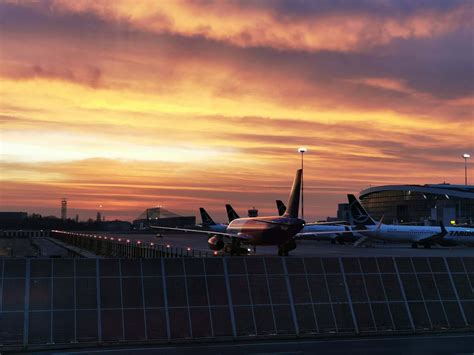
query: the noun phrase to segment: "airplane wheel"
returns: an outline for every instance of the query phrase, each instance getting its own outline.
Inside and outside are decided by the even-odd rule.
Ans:
[[[418,248],[418,244],[416,243],[412,243],[412,248],[416,248],[414,249]]]
[[[332,245],[336,244],[336,241],[335,240],[331,240],[331,244],[334,244]]]

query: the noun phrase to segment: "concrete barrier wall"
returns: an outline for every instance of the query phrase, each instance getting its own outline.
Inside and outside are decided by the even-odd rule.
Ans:
[[[194,340],[276,338],[283,337],[324,337],[372,334],[402,334],[474,330],[474,258],[395,258],[241,257],[210,258],[106,259],[0,259],[0,343],[5,347],[23,347],[51,344],[188,341]]]

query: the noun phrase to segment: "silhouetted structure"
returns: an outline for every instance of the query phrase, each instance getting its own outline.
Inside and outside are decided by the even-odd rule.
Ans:
[[[248,217],[252,218],[253,217],[258,217],[258,210],[257,208],[256,210],[254,206],[253,208],[248,210]]]
[[[67,218],[67,200],[66,198],[62,198],[61,203],[61,218],[64,222]]]
[[[148,229],[150,224],[162,226],[173,227],[178,227],[191,226],[196,224],[196,216],[182,216],[161,207],[147,209],[138,216],[132,223],[134,229]]]

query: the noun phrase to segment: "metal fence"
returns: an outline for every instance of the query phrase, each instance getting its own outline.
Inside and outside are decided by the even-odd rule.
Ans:
[[[103,259],[0,259],[0,343],[5,347],[28,347],[51,344],[103,344],[119,342],[161,342],[197,340],[335,336],[374,334],[394,334],[474,330],[474,258],[404,258],[380,257],[376,258],[260,257],[217,258]]]
[[[151,242],[146,242],[120,237],[85,233],[51,230],[51,237],[66,243],[92,252],[98,255],[110,257],[129,258],[156,258],[165,257],[169,258],[176,257],[207,257],[213,255],[209,253],[200,251],[195,251],[189,248],[183,248],[161,245]]]
[[[0,237],[5,238],[11,237],[12,238],[20,238],[39,237],[49,237],[51,231],[47,230],[0,230]]]

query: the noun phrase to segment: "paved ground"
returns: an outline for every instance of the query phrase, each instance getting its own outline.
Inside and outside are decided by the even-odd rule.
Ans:
[[[299,340],[265,341],[225,343],[191,344],[156,346],[139,346],[132,347],[83,349],[78,351],[56,351],[46,352],[50,354],[108,354],[112,355],[133,354],[143,354],[190,355],[211,354],[215,355],[222,354],[230,355],[251,354],[313,354],[317,353],[338,355],[357,354],[429,354],[474,354],[474,335],[445,335],[390,337],[324,340]]]
[[[36,238],[31,238],[31,242],[39,249],[40,256],[47,257],[68,257],[68,251],[64,248],[59,245],[48,238],[38,237],[34,237]]]
[[[20,237],[16,238],[10,237],[6,237],[4,238],[0,238],[0,257],[8,257],[12,256],[16,257],[35,256],[39,255],[39,251],[31,242],[30,238],[26,238]]]
[[[289,254],[293,256],[432,256],[474,256],[474,247],[434,247],[430,249],[419,248],[414,250],[410,244],[375,244],[371,247],[355,247],[349,244],[343,245],[333,245],[328,242],[320,241],[301,240],[297,242],[297,248]],[[108,233],[108,235],[120,236],[132,240],[139,240],[147,242],[154,242],[155,244],[186,249],[189,247],[195,251],[210,252],[207,246],[207,236],[193,233],[177,234],[162,233],[163,238],[157,238],[155,234],[142,234]],[[277,247],[257,247],[257,255],[277,255]]]

